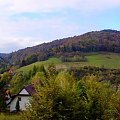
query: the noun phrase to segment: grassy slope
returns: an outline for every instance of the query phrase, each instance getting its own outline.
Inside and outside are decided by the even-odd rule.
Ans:
[[[30,65],[24,66],[26,67],[22,67],[18,70],[21,71],[27,71],[33,68],[34,65],[38,66],[39,64],[39,66],[43,64],[43,65],[47,66],[49,64],[54,63],[55,65],[63,63],[57,58],[51,58],[45,61],[37,62]]]
[[[117,68],[115,69],[120,68],[120,54],[116,54],[110,53],[108,54],[101,54],[95,55],[87,56],[88,60],[88,64],[92,65],[93,66],[98,66],[99,67],[104,66],[106,68]]]
[[[94,54],[86,56],[88,61],[86,62],[63,62],[65,63],[61,62],[58,58],[50,58],[49,60],[40,62],[37,62],[33,64],[23,67],[18,70],[23,71],[25,71],[30,69],[35,65],[39,65],[44,64],[46,66],[51,63],[54,63],[57,67],[58,68],[62,68],[75,67],[90,66],[104,67],[103,66],[106,68],[120,68],[120,54],[110,53],[105,53],[107,54],[103,53],[105,54]]]

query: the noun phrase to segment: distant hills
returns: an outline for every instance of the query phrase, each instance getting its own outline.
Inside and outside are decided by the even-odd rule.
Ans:
[[[29,47],[24,49],[18,50],[17,52],[13,52],[9,54],[0,54],[0,57],[7,61],[9,61],[9,64],[14,65],[16,65],[25,66],[25,65],[33,63],[37,61],[42,61],[54,56],[56,57],[59,56],[57,57],[65,56],[63,57],[69,56],[87,53],[94,52],[109,52],[120,53],[120,31],[112,30],[111,30],[107,29],[109,30],[95,31],[89,32],[82,35],[71,37],[66,38],[53,41],[48,43],[44,43],[33,47]],[[1,64],[1,60],[0,62]]]

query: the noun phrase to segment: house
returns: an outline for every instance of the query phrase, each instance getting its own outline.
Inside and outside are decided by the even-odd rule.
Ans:
[[[9,98],[6,102],[7,105],[10,111],[11,112],[18,111],[17,108],[18,103],[19,105],[19,110],[21,111],[26,110],[26,106],[29,104],[31,97],[35,92],[35,89],[33,85],[31,84],[29,85],[24,87],[20,90],[18,94],[9,96]]]

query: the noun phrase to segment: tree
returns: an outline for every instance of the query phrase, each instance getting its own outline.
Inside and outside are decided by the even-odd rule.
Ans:
[[[113,119],[111,120],[116,120],[115,116],[116,112],[116,108],[115,108],[119,103],[119,101],[117,99],[119,98],[118,94],[115,89],[111,87],[111,85],[107,82],[98,82],[97,80],[98,78],[94,76],[87,76],[89,77],[85,77],[81,82],[85,89],[85,92],[87,97],[86,98],[86,105],[87,111],[86,118],[90,120],[108,120]]]
[[[39,71],[45,73],[46,75],[46,71],[44,65],[43,64],[39,67]]]
[[[32,69],[32,76],[34,76],[38,70],[38,66],[34,65]]]
[[[27,65],[31,64],[38,61],[37,55],[35,54],[33,54],[28,57],[27,58],[25,61]]]
[[[24,115],[25,119],[33,120],[37,119],[38,120],[111,120],[116,120],[116,114],[120,110],[115,107],[120,105],[119,104],[120,97],[118,93],[119,91],[114,90],[110,85],[109,83],[105,82],[98,82],[97,80],[98,78],[94,76],[88,76],[81,80],[76,80],[73,75],[67,72],[64,71],[62,72],[52,78],[52,74],[50,79],[47,78],[42,80],[42,85],[40,84],[36,86],[36,93],[33,97],[31,104]]]
[[[20,66],[22,67],[26,65],[26,61],[24,60],[23,59]]]
[[[33,120],[37,119],[39,120],[60,119],[74,119],[74,120],[78,118],[80,112],[82,112],[83,105],[80,97],[77,91],[77,86],[76,81],[75,83],[73,76],[66,72],[62,72],[54,79],[49,79],[47,78],[43,83],[45,84],[43,85],[36,86],[37,92],[33,98],[33,99],[31,102],[31,104],[24,116],[26,120],[28,119]],[[81,110],[80,108],[81,106]],[[78,110],[79,112],[77,112]]]
[[[47,69],[48,78],[49,77],[54,77],[58,74],[57,73],[56,67],[53,63],[49,65]]]
[[[8,83],[10,82],[11,76],[9,73],[5,72],[5,73],[1,75],[0,82],[0,112],[2,112],[6,111],[6,107],[5,98],[5,94],[7,87]]]
[[[0,81],[0,112],[4,112],[6,109],[6,105],[4,97],[5,99],[5,92],[4,88],[6,84],[5,83],[4,81]]]

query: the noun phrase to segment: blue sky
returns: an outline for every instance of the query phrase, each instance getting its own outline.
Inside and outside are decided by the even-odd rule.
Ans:
[[[14,51],[27,47],[32,46],[46,42],[49,42],[53,40],[82,34],[91,31],[93,31],[105,29],[111,29],[120,30],[120,0],[0,0],[0,52],[4,53],[8,53]]]

